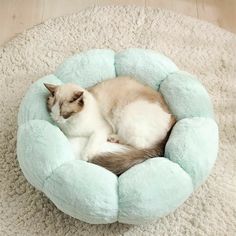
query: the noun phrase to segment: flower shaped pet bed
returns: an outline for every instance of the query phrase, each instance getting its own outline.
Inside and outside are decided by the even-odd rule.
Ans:
[[[88,223],[99,224],[111,223],[117,221],[130,224],[140,224],[157,219],[173,211],[187,199],[190,195],[208,176],[217,156],[218,142],[218,127],[213,118],[213,110],[208,94],[202,85],[190,74],[179,70],[175,64],[165,56],[149,50],[139,49],[129,49],[119,53],[105,49],[97,49],[78,54],[68,59],[52,74],[38,80],[30,87],[21,104],[18,116],[19,127],[17,141],[17,154],[20,166],[25,176],[30,183],[49,197],[59,209],[72,216]],[[46,108],[46,101],[48,92],[43,83],[60,84],[70,82],[77,83],[83,87],[89,87],[105,79],[113,78],[120,75],[130,75],[160,91],[172,112],[177,117],[177,122],[173,129],[166,145],[164,157],[153,158],[133,167],[118,177],[111,172],[97,165],[76,159],[73,154],[69,141],[51,119]]]

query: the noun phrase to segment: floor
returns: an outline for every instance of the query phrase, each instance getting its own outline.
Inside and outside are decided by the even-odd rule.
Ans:
[[[187,15],[211,22],[232,32],[236,33],[236,0],[69,0],[0,0],[0,45],[2,45],[17,34],[25,30],[50,18],[73,13],[83,9],[89,6],[97,5],[126,4],[133,4],[141,6],[159,7],[168,9]]]

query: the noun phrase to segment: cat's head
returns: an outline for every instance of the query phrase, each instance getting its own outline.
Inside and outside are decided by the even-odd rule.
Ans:
[[[82,111],[82,110],[84,106],[85,94],[86,90],[75,84],[69,84],[71,83],[60,85],[56,85],[44,83],[45,87],[47,88],[50,93],[47,99],[47,107],[51,115],[52,119],[58,123],[64,123],[70,118],[74,115],[77,114]]]

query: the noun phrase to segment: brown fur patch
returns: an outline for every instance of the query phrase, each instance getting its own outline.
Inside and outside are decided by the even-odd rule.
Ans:
[[[63,103],[61,107],[60,112],[61,116],[62,116],[66,119],[70,117],[70,116],[79,112],[83,109],[84,104],[81,103],[76,101],[71,104],[67,104],[69,103],[67,101],[63,101]]]
[[[55,93],[58,87],[59,86],[51,84],[45,83],[44,84],[44,85],[53,96],[54,96]]]
[[[94,157],[90,162],[96,164],[105,168],[117,175],[121,175],[122,173],[126,171],[133,166],[137,164],[139,164],[150,158],[163,156],[165,143],[164,142],[157,145],[153,148],[147,149],[138,150],[136,149],[132,149],[132,148],[126,152],[114,153],[105,153],[103,156],[102,154]]]
[[[58,102],[59,102],[60,114],[62,116],[66,119],[82,110],[84,106],[83,95],[84,91],[80,91],[78,87],[76,85],[70,84],[66,84],[59,86],[57,86],[49,84],[44,84],[47,89],[49,90],[50,94],[47,100],[47,107],[50,112],[51,112],[53,106]]]

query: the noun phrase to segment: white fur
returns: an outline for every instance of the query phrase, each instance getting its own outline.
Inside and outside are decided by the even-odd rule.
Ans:
[[[107,137],[111,132],[111,128],[108,124],[103,118],[100,112],[96,101],[90,93],[86,92],[84,94],[84,106],[81,112],[72,116],[67,119],[60,119],[57,117],[58,113],[58,106],[59,105],[55,104],[52,109],[52,118],[55,119],[56,117],[59,126],[66,135],[71,138],[74,137],[87,137],[88,139],[87,144],[84,148],[82,152],[82,159],[87,161],[97,154],[101,146],[102,145],[107,142]],[[72,146],[74,146],[74,141],[72,141]],[[75,152],[77,154],[77,147]]]
[[[91,136],[94,132],[96,130],[100,127],[103,129],[108,129],[109,131],[109,127],[105,121],[102,117],[98,108],[96,101],[93,97],[93,96],[88,93],[87,92],[84,96],[84,103],[85,103],[84,107],[81,112],[78,113],[74,115],[67,119],[58,119],[58,123],[59,127],[63,130],[64,133],[71,137],[79,137],[77,136],[87,137]],[[54,111],[58,113],[57,108],[52,107],[52,118],[53,118],[57,115],[53,115]],[[55,106],[57,105],[56,103]]]
[[[136,147],[137,149],[150,148],[164,138],[168,130],[171,115],[166,112],[160,107],[159,103],[153,103],[143,100],[137,100],[115,111],[111,117],[104,119],[96,100],[89,92],[85,91],[83,96],[84,102],[84,106],[81,111],[67,119],[60,116],[60,111],[58,103],[53,106],[51,114],[53,119],[57,122],[59,126],[62,130],[69,138],[75,154],[77,157],[81,154],[82,159],[86,161],[103,152],[112,151],[124,151],[126,146],[108,143],[107,140],[108,136],[115,130],[123,143]],[[80,140],[73,138],[78,137],[86,138],[88,140]]]
[[[82,150],[83,150],[88,141],[88,138],[82,137],[68,137],[72,150],[74,154],[75,159],[81,159]]]
[[[171,115],[167,113],[162,109],[158,103],[152,103],[145,101],[140,100],[132,103],[128,105],[121,111],[118,112],[121,114],[117,114],[118,120],[116,120],[117,131],[118,135],[124,142],[133,146],[137,148],[148,148],[154,145],[165,137],[169,127],[169,123]]]
[[[59,101],[58,103],[57,101],[53,107],[52,106],[51,115],[52,119],[58,123],[59,124],[65,123],[66,120],[60,115]]]

